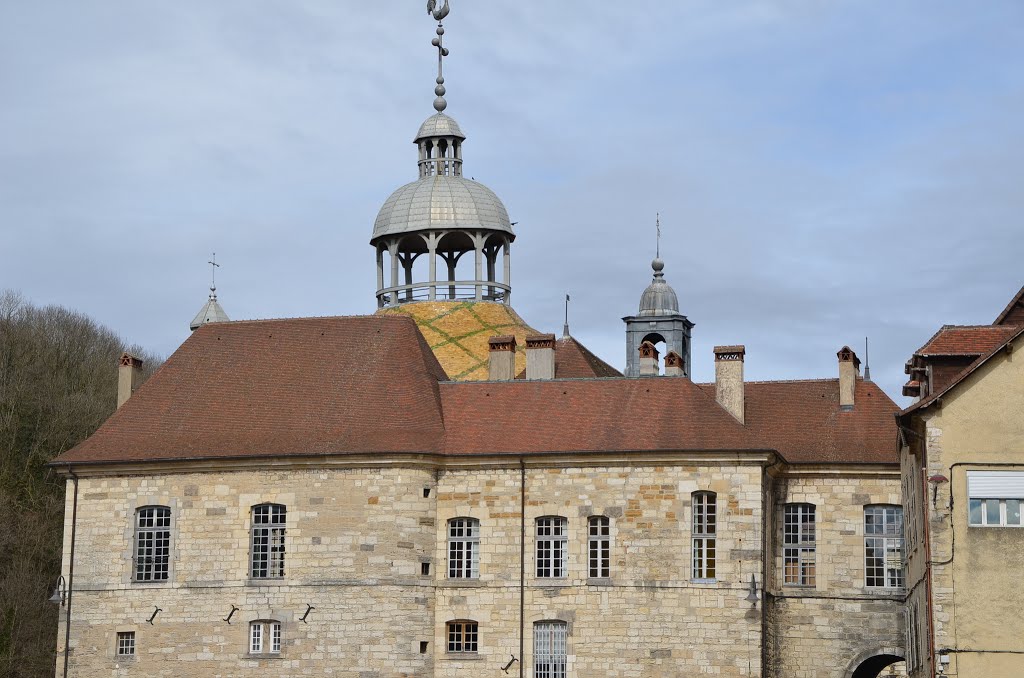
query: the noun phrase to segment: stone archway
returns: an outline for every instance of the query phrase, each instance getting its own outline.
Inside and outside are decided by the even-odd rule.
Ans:
[[[883,670],[892,665],[905,660],[903,649],[886,647],[860,653],[850,663],[844,674],[844,678],[877,678],[882,675]]]

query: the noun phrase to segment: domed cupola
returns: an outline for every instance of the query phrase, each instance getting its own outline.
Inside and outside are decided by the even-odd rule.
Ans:
[[[449,50],[443,46],[444,28],[440,21],[448,14],[447,3],[431,11],[438,24],[432,44],[438,49],[438,75],[436,81],[434,107],[437,112],[426,119],[420,127],[414,140],[418,150],[418,179],[399,188],[385,201],[376,218],[370,243],[377,251],[377,301],[380,308],[418,301],[463,300],[510,302],[510,246],[515,237],[506,208],[495,193],[482,184],[463,176],[463,144],[466,138],[458,123],[444,112],[447,106],[442,67]],[[469,253],[473,253],[473,266],[458,267],[460,260]],[[502,255],[502,277],[498,280],[498,255]],[[413,266],[425,255],[426,265]]]
[[[691,331],[694,324],[679,312],[679,303],[677,294],[664,278],[664,261],[658,256],[652,261],[653,279],[641,296],[637,315],[624,317],[627,335],[626,377],[635,377],[640,375],[640,347],[646,340],[653,344],[664,343],[665,347],[664,354],[674,350],[682,359],[682,375],[691,377]]]

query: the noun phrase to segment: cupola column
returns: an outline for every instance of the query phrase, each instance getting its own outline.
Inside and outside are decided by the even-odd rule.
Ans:
[[[436,276],[436,251],[438,235],[435,231],[428,234],[427,241],[429,261],[429,282],[428,299],[432,301],[436,300],[437,277]]]
[[[483,278],[483,256],[484,236],[476,232],[473,236],[475,260],[475,278],[474,282],[475,292],[475,301],[482,301],[482,289],[481,282]]]

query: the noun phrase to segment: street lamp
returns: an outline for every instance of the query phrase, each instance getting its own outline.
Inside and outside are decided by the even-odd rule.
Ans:
[[[745,597],[745,601],[751,603],[752,606],[755,607],[759,599],[757,592],[757,587],[755,575],[752,574],[749,587],[749,594]]]
[[[64,576],[60,576],[56,587],[52,596],[48,599],[50,603],[59,604],[63,607],[65,605],[67,594],[66,581]]]

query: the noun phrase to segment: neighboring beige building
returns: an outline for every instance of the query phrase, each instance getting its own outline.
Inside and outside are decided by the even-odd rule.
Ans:
[[[1024,288],[990,326],[944,326],[906,363],[911,379],[904,392],[920,399],[900,415],[904,504],[907,517],[907,661],[911,676],[947,675],[968,678],[1008,678],[1024,675],[1024,625],[1021,620],[1024,596],[1019,577],[1024,560],[1024,527],[1019,510],[1024,496],[1024,364],[1019,349],[1024,346]]]

